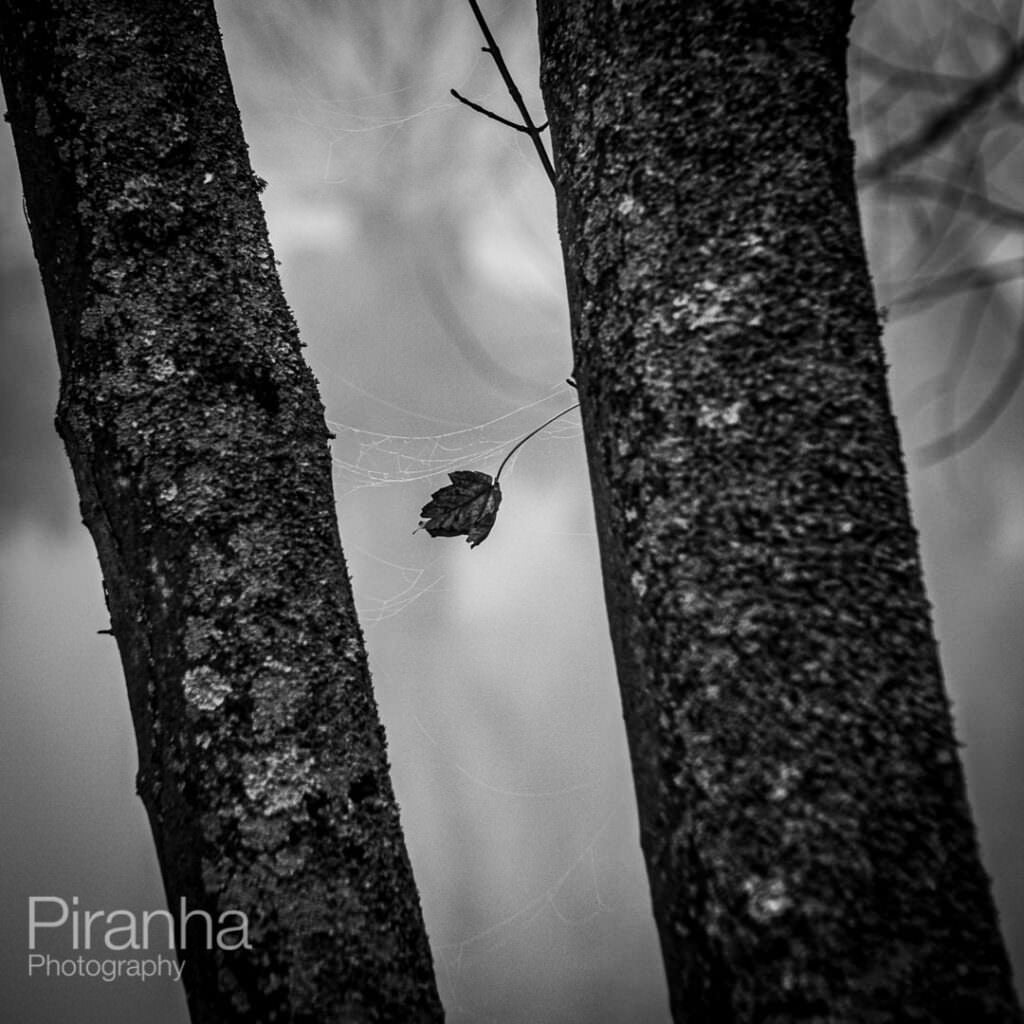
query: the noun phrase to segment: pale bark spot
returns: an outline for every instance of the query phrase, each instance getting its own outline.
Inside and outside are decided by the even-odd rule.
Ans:
[[[229,682],[208,666],[199,666],[188,671],[183,678],[183,687],[186,700],[192,707],[200,711],[213,711],[221,706],[231,690]]]

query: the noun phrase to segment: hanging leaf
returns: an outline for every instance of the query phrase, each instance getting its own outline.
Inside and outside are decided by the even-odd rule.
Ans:
[[[492,529],[501,500],[500,485],[488,475],[477,471],[459,470],[449,474],[451,484],[436,491],[420,513],[422,521],[419,527],[426,530],[432,537],[452,537],[464,535],[472,548],[485,540]]]
[[[493,479],[489,475],[476,471],[458,470],[449,474],[451,484],[433,493],[430,502],[421,509],[421,522],[417,529],[424,529],[433,537],[441,536],[450,537],[465,535],[471,547],[475,547],[487,537],[492,529],[501,500],[501,492],[498,480],[504,468],[517,450],[532,437],[563,416],[580,406],[576,403],[553,416],[518,440],[503,458]],[[571,379],[567,382],[575,388],[575,383]]]

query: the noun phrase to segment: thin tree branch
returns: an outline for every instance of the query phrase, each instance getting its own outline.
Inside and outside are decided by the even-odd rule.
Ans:
[[[457,99],[476,110],[519,131],[523,131],[529,135],[543,167],[553,187],[556,183],[555,169],[541,139],[541,133],[544,127],[535,125],[523,98],[505,62],[500,49],[476,0],[467,0],[478,23],[487,45],[483,50],[490,54],[523,121],[522,127],[464,99],[452,90]]]
[[[532,128],[519,124],[501,116],[461,95],[458,91],[452,88],[449,93],[462,103],[475,111],[519,132],[530,134]],[[547,126],[547,121],[542,125],[537,127],[535,131],[543,131]]]
[[[948,106],[938,112],[913,135],[893,145],[878,156],[864,164],[858,171],[858,181],[863,186],[879,183],[903,166],[944,141],[975,111],[994,98],[1013,82],[1024,66],[1024,38],[1008,49],[1005,57],[993,71],[966,90]]]

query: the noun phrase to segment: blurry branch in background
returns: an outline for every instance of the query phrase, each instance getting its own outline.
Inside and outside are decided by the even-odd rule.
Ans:
[[[989,393],[975,412],[953,429],[918,449],[918,459],[925,464],[932,464],[953,455],[974,443],[988,430],[1010,403],[1019,388],[1024,372],[1024,327],[1018,330],[1014,352]],[[963,372],[958,368],[952,370],[946,388],[938,394],[951,398],[955,386]]]
[[[998,66],[968,88],[950,104],[934,114],[910,136],[892,145],[882,153],[859,168],[858,177],[861,185],[869,185],[887,178],[906,164],[919,158],[957,132],[964,122],[982,107],[998,97],[1013,84],[1024,65],[1024,40],[1018,40],[1008,50]],[[883,71],[895,87],[944,91],[940,77],[924,72],[910,72],[869,54],[866,62]],[[957,80],[946,75],[946,82]]]
[[[1024,227],[1024,209],[993,199],[981,192],[967,187],[952,178],[941,181],[923,175],[890,178],[882,183],[890,195],[905,195],[912,199],[919,199],[945,204],[954,213],[961,213],[993,226],[1014,230]],[[977,186],[984,189],[984,181],[979,181]]]
[[[927,465],[943,460],[974,443],[983,435],[1010,403],[1019,386],[1024,367],[1024,347],[1021,343],[1020,328],[1014,321],[1005,301],[990,301],[992,296],[981,290],[965,296],[956,325],[956,335],[945,365],[940,373],[921,382],[906,400],[911,412],[935,402],[939,421],[947,426],[936,439],[920,447],[917,452],[919,461]],[[1017,347],[1010,360],[975,412],[957,428],[956,424],[956,395],[978,346],[981,335],[981,322],[986,313],[996,319],[995,329],[1003,336],[1017,338]]]
[[[553,187],[556,185],[555,172],[540,135],[547,126],[546,122],[539,126],[535,125],[523,98],[505,62],[500,49],[476,0],[467,0],[488,45],[482,49],[491,56],[523,120],[523,125],[517,124],[463,97],[453,88],[450,93],[457,99],[472,109],[505,125],[529,135],[543,167]]]
[[[417,281],[430,313],[462,357],[469,369],[488,386],[507,395],[515,395],[522,398],[534,397],[536,390],[535,382],[511,370],[496,359],[486,347],[477,340],[476,334],[460,311],[458,304],[451,296],[452,286],[443,280],[434,263],[420,260],[416,265]]]
[[[923,279],[913,288],[902,293],[896,300],[900,308],[899,315],[907,315],[926,307],[938,299],[961,293],[992,288],[1006,281],[1017,280],[1024,276],[1024,257],[987,263],[983,266],[972,266],[944,275]]]
[[[936,437],[915,452],[918,461],[928,465],[960,452],[979,440],[1012,403],[1024,378],[1024,331],[1017,328],[1024,317],[1024,255],[1018,255],[1024,246],[1024,106],[1020,94],[1024,47],[1019,4],[943,0],[922,14],[915,5],[858,5],[858,37],[851,48],[851,119],[857,133],[859,150],[868,154],[858,170],[858,183],[872,202],[872,213],[883,220],[886,238],[906,241],[900,258],[876,273],[881,300],[894,317],[920,316],[941,303],[953,301],[958,315],[947,318],[955,330],[943,370],[917,386],[909,400],[915,410],[934,405],[937,415]],[[984,391],[967,416],[957,416],[957,396],[972,379]],[[1013,345],[993,380],[982,364],[993,361],[987,350],[1005,338]]]

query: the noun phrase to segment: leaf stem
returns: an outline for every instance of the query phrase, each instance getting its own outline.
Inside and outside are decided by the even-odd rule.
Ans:
[[[534,436],[551,424],[563,416],[579,407],[580,403],[575,404],[559,412],[531,431],[522,438],[511,448],[502,461],[495,475],[493,484],[496,485],[503,469],[513,454],[524,444]]]

